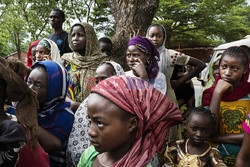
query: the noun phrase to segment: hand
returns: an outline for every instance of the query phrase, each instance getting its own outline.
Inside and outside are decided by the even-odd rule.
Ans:
[[[148,79],[148,77],[145,65],[144,64],[140,59],[136,59],[135,64],[132,68],[133,72],[137,75],[136,76],[142,79]]]
[[[233,85],[228,82],[223,80],[224,79],[219,79],[219,80],[216,86],[215,91],[219,93],[223,93],[222,94],[229,90],[231,91],[233,89]]]
[[[52,60],[51,56],[49,55],[43,55],[43,60]]]

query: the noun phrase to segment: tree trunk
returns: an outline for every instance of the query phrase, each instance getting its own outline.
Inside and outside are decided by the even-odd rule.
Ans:
[[[125,69],[126,70],[128,70],[127,63],[126,65],[125,52],[127,47],[127,43],[130,37],[134,35],[135,33],[139,35],[145,36],[146,34],[147,29],[150,25],[152,21],[157,9],[159,4],[159,0],[107,0],[109,6],[114,17],[116,24],[115,33],[113,37],[112,38],[114,44],[113,55],[113,60],[121,64]]]

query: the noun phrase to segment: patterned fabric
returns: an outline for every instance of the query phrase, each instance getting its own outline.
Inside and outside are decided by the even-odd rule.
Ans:
[[[66,154],[67,154],[67,166],[70,167],[76,167],[80,159],[82,152],[87,149],[90,145],[90,143],[88,133],[89,125],[89,121],[87,117],[87,104],[88,96],[80,105],[77,110],[75,114],[75,118],[73,126],[70,134],[69,137]],[[122,67],[117,63],[113,61],[106,61],[102,63],[99,65],[108,64],[112,65],[116,72],[116,75],[124,75],[124,71]]]
[[[239,100],[231,102],[226,102],[222,101],[220,104],[220,109],[219,114],[220,118],[219,123],[220,121],[220,134],[239,134],[244,132],[242,125],[242,123],[247,117],[250,111],[250,97],[246,97]]]
[[[38,45],[39,41],[40,40],[35,40],[37,41],[32,42],[29,46],[27,54],[27,66],[30,67],[33,65],[33,61],[31,57],[32,55],[31,50],[32,52],[32,48]]]
[[[181,115],[177,108],[173,103],[168,100],[168,98],[159,91],[157,89],[151,88],[146,89],[141,87],[142,85],[149,84],[142,80],[135,81],[135,79],[131,82],[127,80],[132,78],[124,76],[114,76],[102,81],[92,89],[92,92],[99,94],[112,102],[118,106],[126,112],[136,115],[138,118],[138,129],[136,134],[134,138],[134,143],[128,153],[116,163],[112,166],[119,167],[117,166],[138,167],[144,166],[150,161],[157,151],[160,151],[162,148],[166,134],[170,126],[172,126],[183,120]],[[136,84],[141,81],[140,85]]]
[[[219,113],[220,117],[219,124],[220,122],[220,134],[239,134],[244,132],[242,125],[242,123],[246,118],[249,113],[250,109],[250,97],[248,96],[247,96],[239,100],[231,102],[226,102],[222,101],[220,104],[220,109]],[[235,161],[238,154],[241,146],[239,145],[224,143],[219,143],[218,148],[222,156],[224,162],[229,166],[234,166]]]
[[[246,119],[243,123],[243,127],[246,133],[250,134],[250,114],[248,114],[248,117]]]
[[[184,141],[185,140],[179,140],[177,141],[168,143],[165,153],[165,158],[166,162],[164,165],[172,167],[212,167],[210,166],[219,167],[224,167],[226,166],[223,162],[220,155],[219,151],[208,143],[209,145],[208,149],[201,154],[200,155],[187,153],[189,152],[187,146],[188,140]]]
[[[62,65],[53,61],[41,61],[36,63],[32,67],[32,70],[39,66],[44,67],[46,71],[48,80],[46,96],[45,100],[45,104],[39,108],[38,113],[38,122],[40,126],[55,136],[60,140],[63,147],[61,152],[53,152],[49,154],[50,158],[50,166],[59,166],[65,163],[65,158],[66,158],[65,154],[67,139],[72,128],[74,120],[74,116],[73,112],[69,109],[70,103],[64,101],[66,97],[68,88],[68,76],[66,71]]]
[[[159,90],[160,91],[165,95],[166,95],[167,88],[167,84],[165,75],[163,73],[159,72],[158,73],[157,77],[156,77],[154,82],[153,87]],[[129,71],[125,72],[125,75],[128,76],[135,78],[137,77],[133,74],[132,70]]]
[[[92,26],[87,23],[77,23],[72,26],[69,34],[71,34],[73,27],[78,25],[83,27],[86,35],[85,55],[83,56],[76,52],[72,43],[71,35],[69,35],[69,43],[71,50],[72,48],[73,53],[67,53],[62,56],[62,59],[65,60],[65,64],[64,64],[70,76],[71,80],[69,88],[69,94],[71,99],[78,102],[82,102],[89,94],[91,90],[87,88],[88,77],[94,77],[96,68],[97,68],[99,64],[107,59],[106,55],[101,53],[100,50],[98,40],[95,32]]]
[[[78,167],[93,167],[93,164],[95,160],[99,153],[97,152],[93,146],[90,146],[89,148],[85,150],[81,156],[81,159],[77,166]],[[150,163],[149,165],[148,163],[146,167],[151,167]]]

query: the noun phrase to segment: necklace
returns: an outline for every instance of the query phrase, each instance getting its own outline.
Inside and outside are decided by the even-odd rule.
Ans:
[[[102,159],[104,155],[104,153],[102,153],[99,160],[100,164],[105,167],[110,167],[110,165],[105,165],[102,161]]]

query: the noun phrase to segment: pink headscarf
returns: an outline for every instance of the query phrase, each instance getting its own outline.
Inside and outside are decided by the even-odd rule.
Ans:
[[[169,99],[156,89],[150,87],[146,89],[141,86],[149,84],[145,81],[136,79],[125,76],[114,76],[102,81],[92,89],[92,93],[97,93],[108,99],[121,108],[125,111],[132,114],[137,116],[139,124],[138,129],[135,136],[133,145],[128,153],[121,159],[112,166],[117,167],[123,166],[130,167],[140,167],[145,166],[149,163],[153,156],[156,152],[161,150],[162,146],[165,141],[166,134],[170,126],[172,126],[182,121],[183,119],[178,109],[175,104],[169,101]]]

